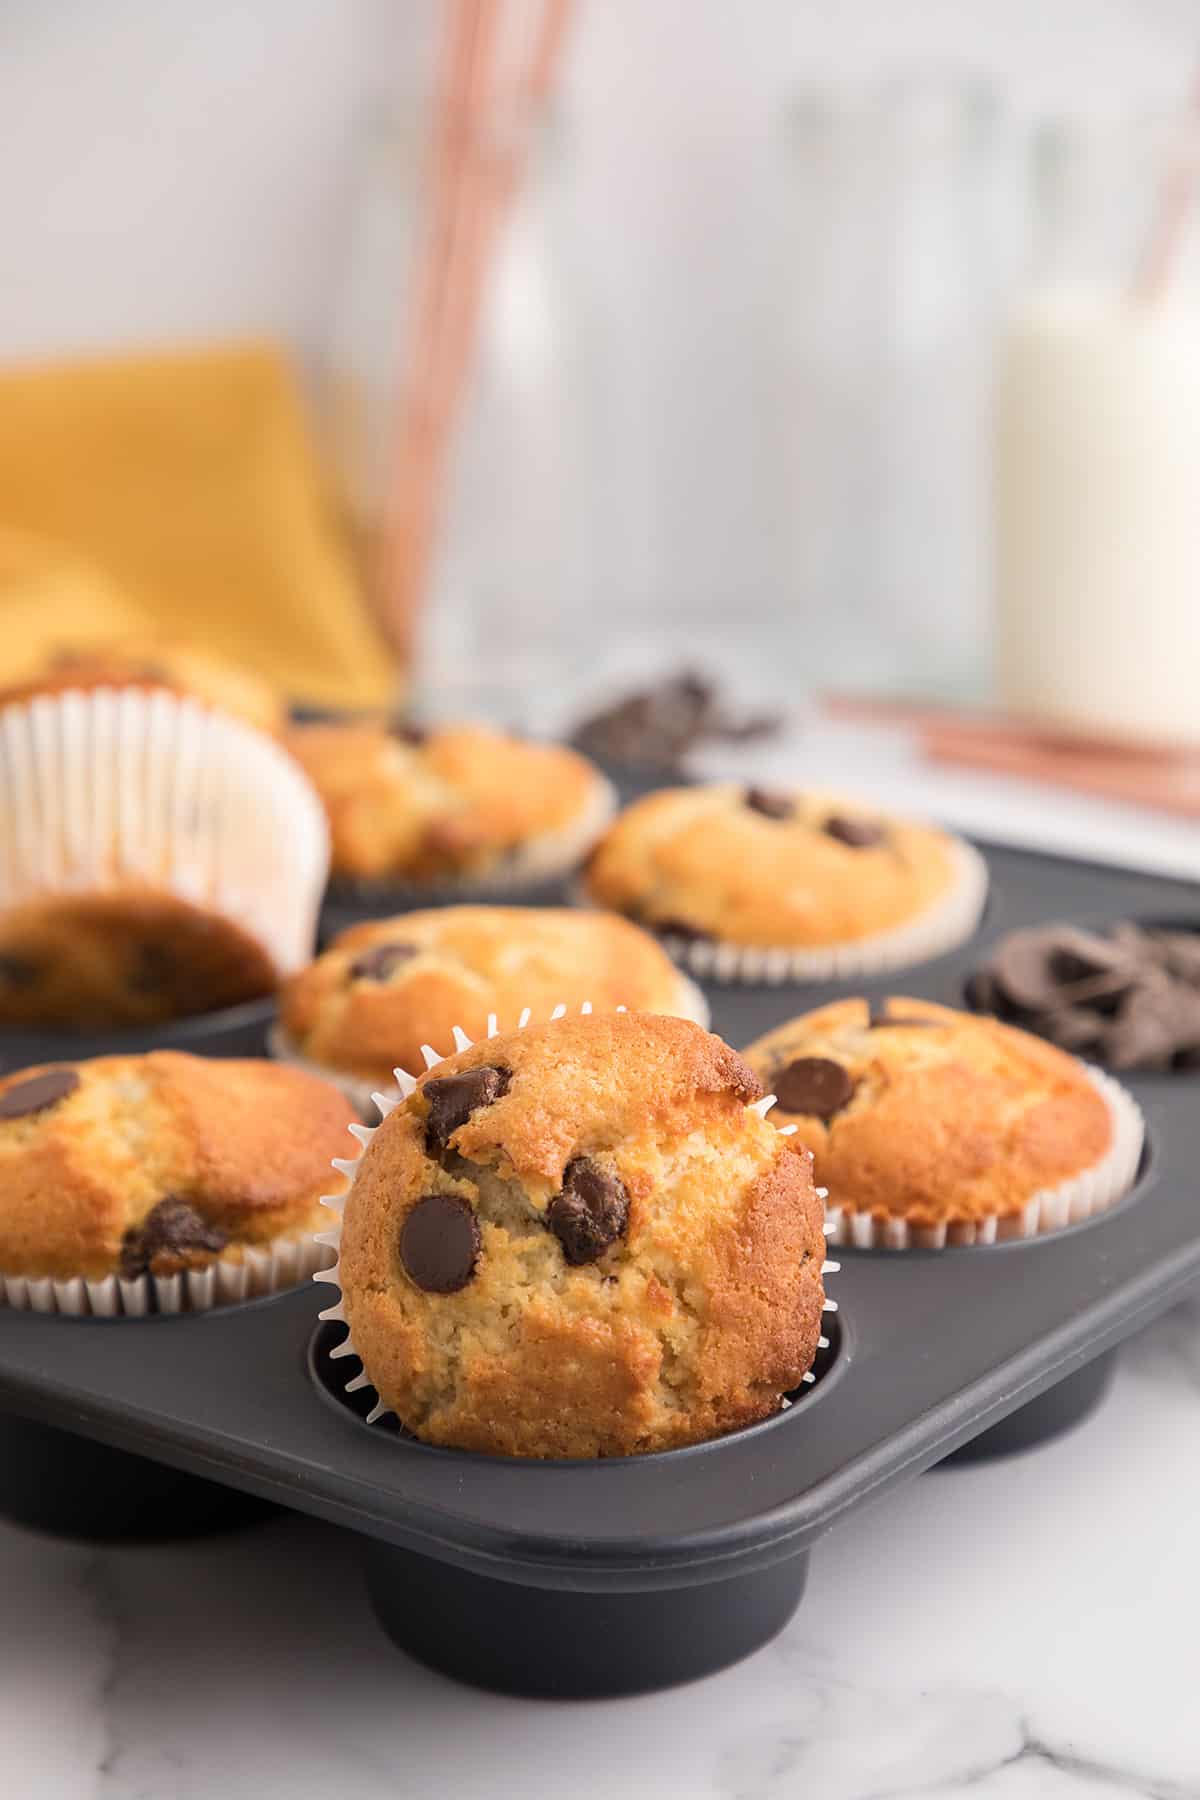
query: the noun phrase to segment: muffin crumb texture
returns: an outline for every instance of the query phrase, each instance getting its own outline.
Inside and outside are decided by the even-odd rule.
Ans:
[[[642,1014],[569,1017],[481,1042],[437,1065],[379,1127],[364,1152],[344,1209],[339,1275],[353,1344],[384,1405],[426,1442],[471,1450],[545,1458],[625,1455],[694,1443],[768,1417],[804,1376],[816,1353],[824,1295],[822,1209],[812,1181],[811,1158],[754,1110],[760,1084],[730,1047],[688,1021]]]
[[[204,1059],[172,1051],[107,1057],[8,1075],[0,1084],[0,1275],[33,1279],[177,1274],[286,1236],[308,1236],[325,1222],[319,1198],[331,1190],[330,1160],[345,1151],[353,1111],[337,1090],[305,1073],[258,1060]]]
[[[831,1212],[868,1215],[880,1221],[903,1219],[913,1228],[1019,1217],[1034,1194],[1056,1187],[1100,1163],[1113,1145],[1113,1121],[1104,1099],[1075,1058],[1006,1025],[916,999],[896,997],[879,1004],[849,998],[796,1018],[749,1045],[744,1055],[764,1084],[779,1097],[772,1119],[796,1125],[798,1139],[814,1152],[816,1179],[828,1189]]]

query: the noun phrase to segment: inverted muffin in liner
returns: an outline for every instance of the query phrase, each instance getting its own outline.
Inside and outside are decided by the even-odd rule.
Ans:
[[[205,1268],[158,1276],[148,1273],[129,1280],[115,1274],[100,1278],[61,1279],[0,1275],[0,1302],[15,1309],[77,1317],[143,1317],[153,1314],[194,1313],[236,1304],[297,1286],[315,1274],[328,1261],[328,1252],[311,1233],[281,1235],[263,1246],[231,1246]]]
[[[340,1263],[342,1216],[356,1177],[358,1163],[379,1127],[356,1123],[349,1128],[361,1148],[353,1159],[334,1159],[332,1167],[347,1183],[339,1193],[322,1197],[321,1204],[333,1213],[336,1221],[330,1229],[317,1235],[317,1242],[332,1253],[333,1261],[313,1274],[314,1281],[331,1284],[339,1290],[339,1300],[319,1313],[320,1320],[346,1326],[346,1336],[328,1352],[331,1360],[353,1357],[362,1360],[354,1346],[341,1294]],[[382,1121],[417,1088],[417,1077],[398,1067],[394,1072],[396,1086],[394,1092],[377,1092],[371,1097]],[[349,1395],[374,1386],[360,1365],[360,1372],[345,1383],[344,1391]],[[370,1425],[390,1414],[390,1409],[377,1397],[365,1420]],[[428,1046],[422,1047],[426,1073],[447,1059]],[[471,1047],[473,1042],[460,1027],[454,1028],[454,1055]],[[775,1103],[775,1096],[767,1096],[751,1105],[763,1117]],[[496,1015],[489,1015],[487,1034],[488,1039],[501,1035]],[[836,1273],[841,1264],[826,1258],[821,1274]],[[533,1014],[527,1007],[521,1014],[517,1029],[525,1029]],[[837,1302],[826,1297],[822,1311],[830,1315],[838,1311]],[[562,1004],[551,1012],[551,1019],[565,1017],[568,1009]],[[827,1336],[818,1338],[817,1355],[830,1348]],[[802,1377],[804,1385],[812,1385],[817,1379],[811,1370]],[[585,1002],[578,1010],[584,1015],[592,1013],[591,1003]],[[796,1127],[782,1127],[781,1135],[792,1135]],[[792,1403],[782,1396],[781,1409]],[[826,1191],[818,1188],[818,1195],[825,1200]]]
[[[276,1020],[268,1032],[268,1048],[273,1058],[304,1070],[336,1085],[365,1120],[375,1117],[378,1083],[306,1057],[297,1047],[281,1023]],[[711,1021],[707,999],[693,981],[680,971],[677,1003],[671,1010],[673,1016],[686,1018],[706,1028]],[[383,1092],[394,1102],[403,1097],[401,1086],[394,1083],[385,1085]],[[526,1007],[518,1017],[517,1028],[522,1030],[533,1018],[532,1010]],[[566,1009],[561,1006],[551,1016],[562,1016]]]
[[[328,832],[320,801],[303,771],[272,739],[239,721],[167,691],[100,689],[37,698],[0,711],[0,911],[51,897],[157,891],[226,918],[260,942],[282,975],[307,961],[315,941],[317,915],[328,869]]]
[[[826,1204],[826,1239],[831,1243],[872,1250],[940,1249],[1032,1239],[1057,1232],[1103,1214],[1130,1193],[1137,1179],[1145,1134],[1142,1113],[1127,1091],[1096,1067],[1080,1065],[1105,1102],[1112,1124],[1112,1142],[1103,1159],[1061,1184],[1034,1192],[1020,1212],[1011,1216],[987,1215],[971,1221],[946,1221],[917,1226],[905,1219],[882,1216]]]
[[[576,819],[556,830],[532,837],[486,869],[473,874],[441,875],[425,882],[403,877],[356,878],[336,873],[330,887],[331,903],[391,910],[486,900],[513,901],[549,884],[564,882],[578,869],[614,817],[619,805],[615,788],[598,770],[586,804]]]

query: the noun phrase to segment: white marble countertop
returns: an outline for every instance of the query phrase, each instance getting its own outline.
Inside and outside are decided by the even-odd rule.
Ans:
[[[14,1800],[267,1800],[393,1800],[398,1794],[476,1800],[560,1793],[574,1800],[613,1797],[845,1800],[970,1796],[975,1800],[1179,1800],[1200,1796],[1200,1729],[1196,1605],[1200,1590],[1200,1298],[1170,1314],[1124,1348],[1115,1387],[1094,1416],[1067,1437],[1017,1459],[927,1474],[846,1523],[815,1549],[808,1595],[785,1634],[739,1666],[699,1683],[648,1698],[590,1703],[532,1703],[475,1693],[411,1663],[387,1645],[369,1611],[351,1540],[298,1517],[183,1546],[103,1550],[48,1541],[0,1524],[0,1796]],[[959,794],[967,819],[985,831],[1009,816],[1036,839],[1075,838],[1092,853],[1200,873],[1200,856],[1176,827],[987,784]],[[830,771],[851,767],[842,784],[863,787],[890,758],[827,743]]]

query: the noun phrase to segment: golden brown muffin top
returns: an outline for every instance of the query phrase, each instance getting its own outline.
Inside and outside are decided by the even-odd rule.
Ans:
[[[863,804],[808,792],[712,785],[651,793],[622,812],[593,852],[586,873],[587,892],[595,900],[655,927],[747,946],[805,948],[852,942],[909,923],[945,898],[957,878],[953,839],[932,827],[883,815]]]
[[[28,1069],[0,1078],[0,1274],[63,1278],[142,1272],[139,1262],[159,1274],[206,1264],[221,1247],[267,1243],[278,1235],[320,1228],[319,1198],[336,1187],[329,1162],[346,1151],[353,1110],[334,1087],[301,1071],[257,1059],[209,1059],[161,1050],[144,1055],[114,1055]],[[163,1245],[159,1207],[178,1201],[190,1211]]]
[[[484,1034],[489,1014],[495,1014],[502,1030],[514,1029],[524,1007],[541,1021],[560,1003],[573,1013],[589,1000],[598,1013],[627,1008],[693,1017],[703,1002],[651,936],[618,915],[561,908],[448,906],[357,925],[339,935],[320,957],[283,986],[280,1018],[293,1048],[320,1064],[389,1086],[393,1069],[419,1070],[423,1043],[449,1052],[455,1025],[474,1038]]]
[[[340,1275],[353,1343],[384,1403],[427,1441],[498,1453],[548,1457],[628,1454],[701,1440],[767,1416],[800,1380],[816,1351],[822,1303],[822,1211],[811,1180],[811,1162],[752,1110],[759,1083],[725,1043],[688,1021],[649,1015],[611,1014],[571,1018],[486,1040],[436,1066],[378,1129],[364,1153],[344,1211]]]
[[[488,871],[529,846],[540,836],[571,832],[595,818],[597,830],[607,812],[607,785],[587,760],[560,745],[532,743],[479,725],[449,725],[424,731],[373,723],[297,725],[286,736],[286,745],[310,776],[324,804],[330,824],[334,873],[348,878],[428,881]]]
[[[199,647],[181,641],[147,636],[57,650],[42,668],[0,692],[0,705],[30,699],[40,695],[108,687],[153,689],[163,688],[227,713],[267,733],[278,734],[284,723],[284,708],[279,694],[262,678]]]
[[[793,1019],[748,1046],[745,1057],[779,1102],[769,1117],[778,1125],[795,1122],[799,1140],[813,1150],[817,1181],[829,1188],[829,1208],[907,1220],[914,1226],[1017,1216],[1035,1193],[1061,1184],[1103,1159],[1113,1143],[1113,1121],[1103,1099],[1077,1060],[1021,1031],[990,1020],[908,997],[894,997],[874,1009],[863,999],[846,999]]]

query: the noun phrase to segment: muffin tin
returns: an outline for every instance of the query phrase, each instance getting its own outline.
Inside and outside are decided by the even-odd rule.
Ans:
[[[0,1508],[35,1524],[101,1533],[228,1523],[227,1493],[311,1512],[360,1533],[371,1597],[383,1627],[400,1647],[458,1677],[520,1694],[595,1695],[643,1691],[709,1672],[753,1650],[784,1625],[801,1597],[811,1549],[847,1512],[939,1461],[1025,1448],[1073,1422],[1103,1394],[1116,1345],[1200,1280],[1200,1222],[1192,1174],[1200,1141],[1191,1076],[1135,1075],[1128,1083],[1147,1115],[1147,1148],[1135,1193],[1097,1220],[1039,1240],[931,1253],[837,1252],[843,1266],[828,1286],[838,1305],[815,1383],[772,1420],[706,1445],[624,1461],[536,1463],[495,1459],[421,1446],[384,1421],[370,1426],[342,1386],[357,1365],[328,1357],[343,1328],[315,1322],[331,1290],[300,1291],[206,1315],[129,1321],[71,1320],[0,1311]],[[938,961],[855,989],[840,983],[774,988],[711,986],[715,1030],[740,1046],[787,1017],[848,991],[906,992],[955,1005],[982,950],[1005,930],[1056,917],[1097,924],[1125,917],[1200,921],[1197,892],[1190,884],[1002,848],[989,848],[992,900],[976,940]]]

